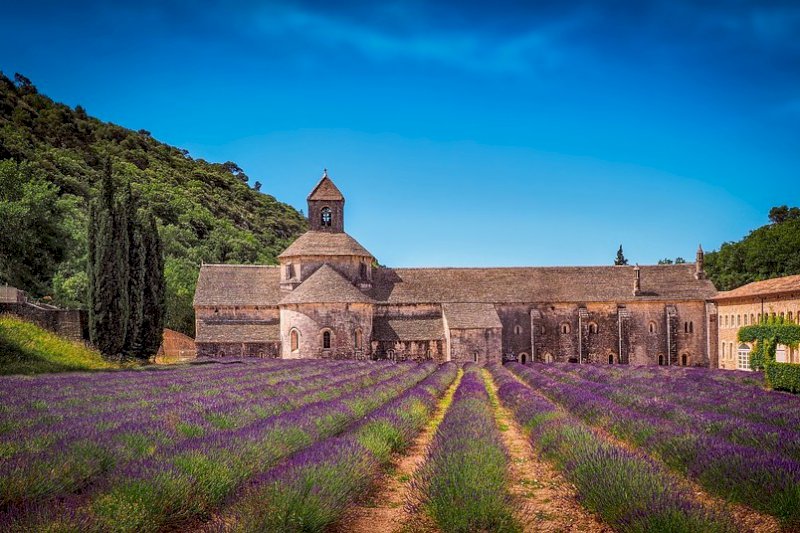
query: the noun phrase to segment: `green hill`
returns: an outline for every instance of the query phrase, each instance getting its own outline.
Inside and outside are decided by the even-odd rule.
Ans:
[[[714,283],[718,290],[730,290],[751,282],[782,276],[800,274],[800,217],[800,209],[781,206],[772,209],[769,215],[770,223],[752,231],[740,241],[723,243],[719,251],[708,252],[705,257],[705,268],[709,277]]]
[[[130,182],[143,205],[152,209],[158,220],[166,256],[167,302],[167,327],[192,335],[194,328],[191,303],[200,262],[276,263],[276,255],[305,230],[306,222],[302,215],[290,206],[249,187],[247,177],[234,162],[214,163],[190,157],[187,151],[158,142],[145,130],[133,131],[92,117],[80,106],[71,108],[40,94],[29,80],[17,74],[13,80],[0,73],[0,282],[6,282],[39,297],[51,296],[57,305],[84,307],[87,287],[86,266],[86,226],[88,199],[95,193],[104,159],[111,158],[116,179]]]
[[[120,366],[103,359],[100,353],[84,346],[64,339],[31,323],[9,315],[0,315],[0,375],[15,374],[34,374],[52,372],[98,370],[120,368]]]

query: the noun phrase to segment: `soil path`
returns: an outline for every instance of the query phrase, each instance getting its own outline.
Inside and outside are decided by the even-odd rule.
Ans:
[[[346,511],[341,520],[330,530],[335,533],[388,533],[401,531],[428,532],[436,532],[437,529],[430,519],[414,511],[407,503],[413,499],[411,482],[415,473],[425,460],[427,448],[432,439],[452,400],[453,395],[461,379],[462,371],[458,375],[444,395],[439,401],[429,422],[403,454],[398,454],[367,496]]]
[[[497,397],[497,388],[487,371],[483,371],[487,382],[495,409],[495,417],[510,457],[509,470],[510,485],[509,489],[514,501],[515,514],[525,531],[552,532],[612,532],[611,528],[589,512],[578,502],[574,486],[549,464],[539,457],[509,410],[502,405]]]
[[[721,511],[728,514],[739,532],[768,533],[777,533],[782,531],[779,521],[774,517],[757,511],[745,505],[730,502],[720,497],[710,494],[698,483],[672,469],[657,457],[634,445],[609,433],[605,428],[590,424],[574,415],[557,402],[551,401],[561,410],[581,421],[611,443],[632,453],[652,460],[661,465],[677,479],[690,489],[700,503],[709,509]],[[519,382],[540,394],[539,392],[512,373]]]

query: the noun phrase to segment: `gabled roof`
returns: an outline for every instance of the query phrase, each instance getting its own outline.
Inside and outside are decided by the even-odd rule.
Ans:
[[[325,201],[344,201],[343,195],[328,176],[327,177],[327,171],[306,199],[310,201],[316,200]]]
[[[358,256],[372,258],[372,254],[352,237],[345,233],[336,233],[317,231],[308,231],[295,240],[288,248],[277,257],[282,258],[287,258],[301,256]]]
[[[278,266],[246,265],[206,264],[201,266],[195,294],[194,305],[210,307],[217,306],[262,306],[276,305],[281,296],[280,285],[280,270]]]
[[[657,301],[672,300],[703,300],[712,298],[716,293],[713,283],[707,279],[697,280],[694,276],[694,264],[666,265],[640,266],[641,296],[633,296],[634,266],[542,267],[488,268],[380,268],[375,270],[373,277],[373,288],[367,293],[376,301],[391,303],[481,303],[607,302]]]
[[[493,304],[489,303],[443,303],[442,308],[447,324],[450,329],[476,329],[501,328],[502,324]]]
[[[391,318],[380,316],[382,317],[373,317],[372,338],[379,341],[406,341],[439,340],[444,338],[444,329],[441,317],[403,317]]]
[[[712,299],[719,300],[753,297],[758,296],[768,296],[774,294],[796,292],[800,293],[800,275],[788,276],[753,282],[729,291],[720,292]]]
[[[329,303],[372,303],[371,299],[363,293],[329,265],[324,264],[296,288],[281,299],[280,304]]]
[[[640,266],[641,296],[633,296],[634,271],[632,266],[491,268],[432,268],[400,269],[378,268],[374,270],[373,287],[364,294],[342,278],[349,292],[355,291],[368,300],[393,304],[442,303],[536,303],[559,302],[567,303],[700,300],[712,299],[717,293],[711,281],[694,279],[694,264]],[[273,266],[218,265],[204,265],[201,269],[195,297],[195,306],[238,305],[277,306],[284,294],[280,290],[280,271]],[[310,278],[290,294],[295,294]],[[327,237],[338,235],[325,233]]]

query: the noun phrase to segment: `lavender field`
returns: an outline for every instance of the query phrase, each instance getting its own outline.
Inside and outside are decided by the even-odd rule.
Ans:
[[[491,366],[373,362],[223,359],[216,362],[165,369],[0,377],[0,531],[529,531],[545,529],[616,531],[787,531],[800,529],[800,400],[792,395],[764,390],[753,373],[680,368],[597,366],[568,364]],[[524,444],[523,449],[509,450],[509,434]],[[500,422],[499,409],[508,410],[511,422]],[[586,515],[580,527],[572,518]],[[539,481],[547,475],[548,489]]]

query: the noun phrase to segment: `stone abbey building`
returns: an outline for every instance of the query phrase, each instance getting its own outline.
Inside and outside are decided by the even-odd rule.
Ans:
[[[717,330],[715,306],[709,301],[717,292],[704,274],[702,248],[694,264],[641,266],[482,268],[387,268],[378,266],[374,256],[344,230],[345,198],[325,173],[307,199],[310,229],[279,255],[280,266],[202,265],[195,297],[197,355],[230,355],[278,358],[341,358],[488,362],[507,357],[522,361],[565,361],[626,364],[717,366]]]

